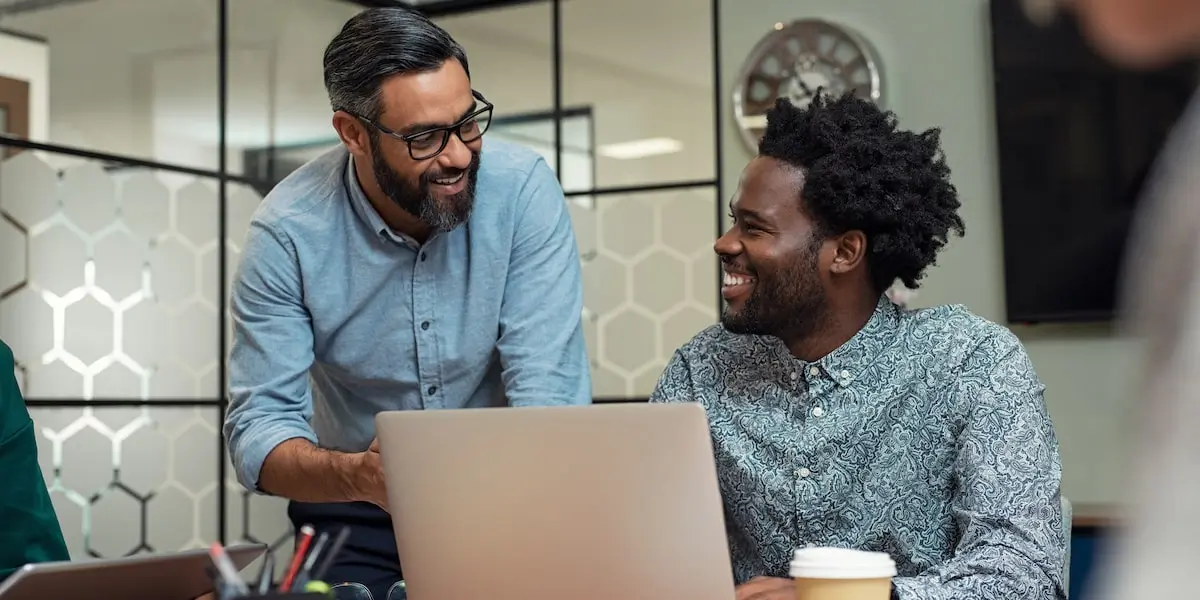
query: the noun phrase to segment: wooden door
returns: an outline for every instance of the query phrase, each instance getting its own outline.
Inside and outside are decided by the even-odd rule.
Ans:
[[[28,140],[29,134],[29,85],[26,81],[0,76],[0,133]],[[19,148],[7,147],[2,155],[6,157],[14,155],[19,152]]]

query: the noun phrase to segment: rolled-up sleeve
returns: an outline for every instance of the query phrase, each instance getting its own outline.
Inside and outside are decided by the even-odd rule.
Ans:
[[[957,488],[952,501],[960,537],[953,558],[918,575],[894,579],[897,596],[902,600],[1045,600],[1066,598],[1062,579],[1066,546],[1060,500],[1061,464],[1055,435],[1043,397],[1043,388],[1018,340],[1008,332],[987,338],[969,355],[957,383],[964,424],[958,439],[956,469]]]
[[[561,188],[556,178],[544,161],[539,160],[518,196],[517,222],[502,300],[498,346],[506,395],[513,406],[547,404],[586,404],[591,402],[591,379],[582,328],[583,292],[578,250],[574,233]]]
[[[238,479],[247,489],[258,491],[259,476],[265,457],[277,446],[288,439],[301,438],[317,443],[309,423],[312,413],[312,399],[308,373],[313,361],[313,337],[310,317],[303,303],[298,259],[290,240],[267,224],[254,220],[246,237],[241,260],[231,291],[233,335],[229,368],[230,402],[223,430]]]

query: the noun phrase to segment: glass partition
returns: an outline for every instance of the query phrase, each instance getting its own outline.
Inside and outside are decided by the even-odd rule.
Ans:
[[[218,2],[196,2],[192,0],[93,0],[84,2],[36,2],[0,3],[0,28],[11,32],[0,34],[0,74],[29,83],[29,140],[215,171],[218,165]],[[52,159],[66,165],[74,162],[69,155],[54,155]]]
[[[675,0],[651,2],[640,0],[568,0],[561,3],[562,77],[563,106],[590,106],[595,120],[596,186],[602,188],[714,179],[715,160],[712,26],[709,0]],[[515,26],[505,34],[533,37],[538,30],[523,33]]]
[[[717,263],[712,248],[716,195],[712,186],[665,191],[571,197],[567,200],[580,247],[584,292],[584,325],[593,379],[593,395],[598,399],[613,400],[648,397],[673,351],[716,320]]]
[[[225,411],[225,365],[231,333],[227,299],[250,217],[275,182],[337,144],[321,73],[325,45],[365,3],[330,0],[91,0],[78,2],[0,3],[0,122],[0,243],[0,337],[15,350],[17,380],[26,396],[37,432],[41,464],[73,558],[111,557],[203,547],[214,540],[263,542],[287,554],[293,537],[282,500],[248,492],[237,483],[219,432]],[[584,322],[596,400],[644,400],[674,349],[712,322],[718,313],[716,260],[712,250],[720,182],[716,180],[710,5],[699,0],[639,3],[628,0],[515,1],[467,11],[453,1],[422,3],[424,9],[468,50],[474,85],[497,106],[487,141],[519,144],[538,152],[559,175],[579,244],[585,291]]]

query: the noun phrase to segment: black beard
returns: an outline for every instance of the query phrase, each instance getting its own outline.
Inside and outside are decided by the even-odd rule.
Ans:
[[[771,335],[787,340],[805,337],[815,331],[823,320],[827,309],[827,298],[817,274],[819,244],[814,244],[805,257],[793,263],[787,269],[767,278],[757,278],[752,291],[740,311],[733,313],[726,305],[721,320],[726,330],[736,334]]]
[[[431,194],[430,189],[433,180],[453,177],[458,174],[437,170],[425,171],[416,187],[403,179],[383,161],[376,134],[370,140],[372,152],[372,170],[377,183],[384,194],[401,208],[417,218],[434,232],[448,232],[468,220],[473,209],[478,171],[480,164],[480,153],[472,150],[472,159],[464,175],[467,179],[464,190],[440,201]]]

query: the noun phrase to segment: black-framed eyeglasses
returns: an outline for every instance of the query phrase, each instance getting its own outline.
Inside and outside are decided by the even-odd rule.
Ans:
[[[476,109],[458,122],[448,126],[433,128],[409,134],[401,134],[381,125],[374,121],[346,111],[348,113],[373,127],[381,133],[405,142],[411,158],[418,161],[431,159],[439,155],[445,148],[452,133],[457,135],[463,143],[469,143],[480,139],[489,127],[494,105],[478,92],[472,89],[472,95],[476,100]]]

